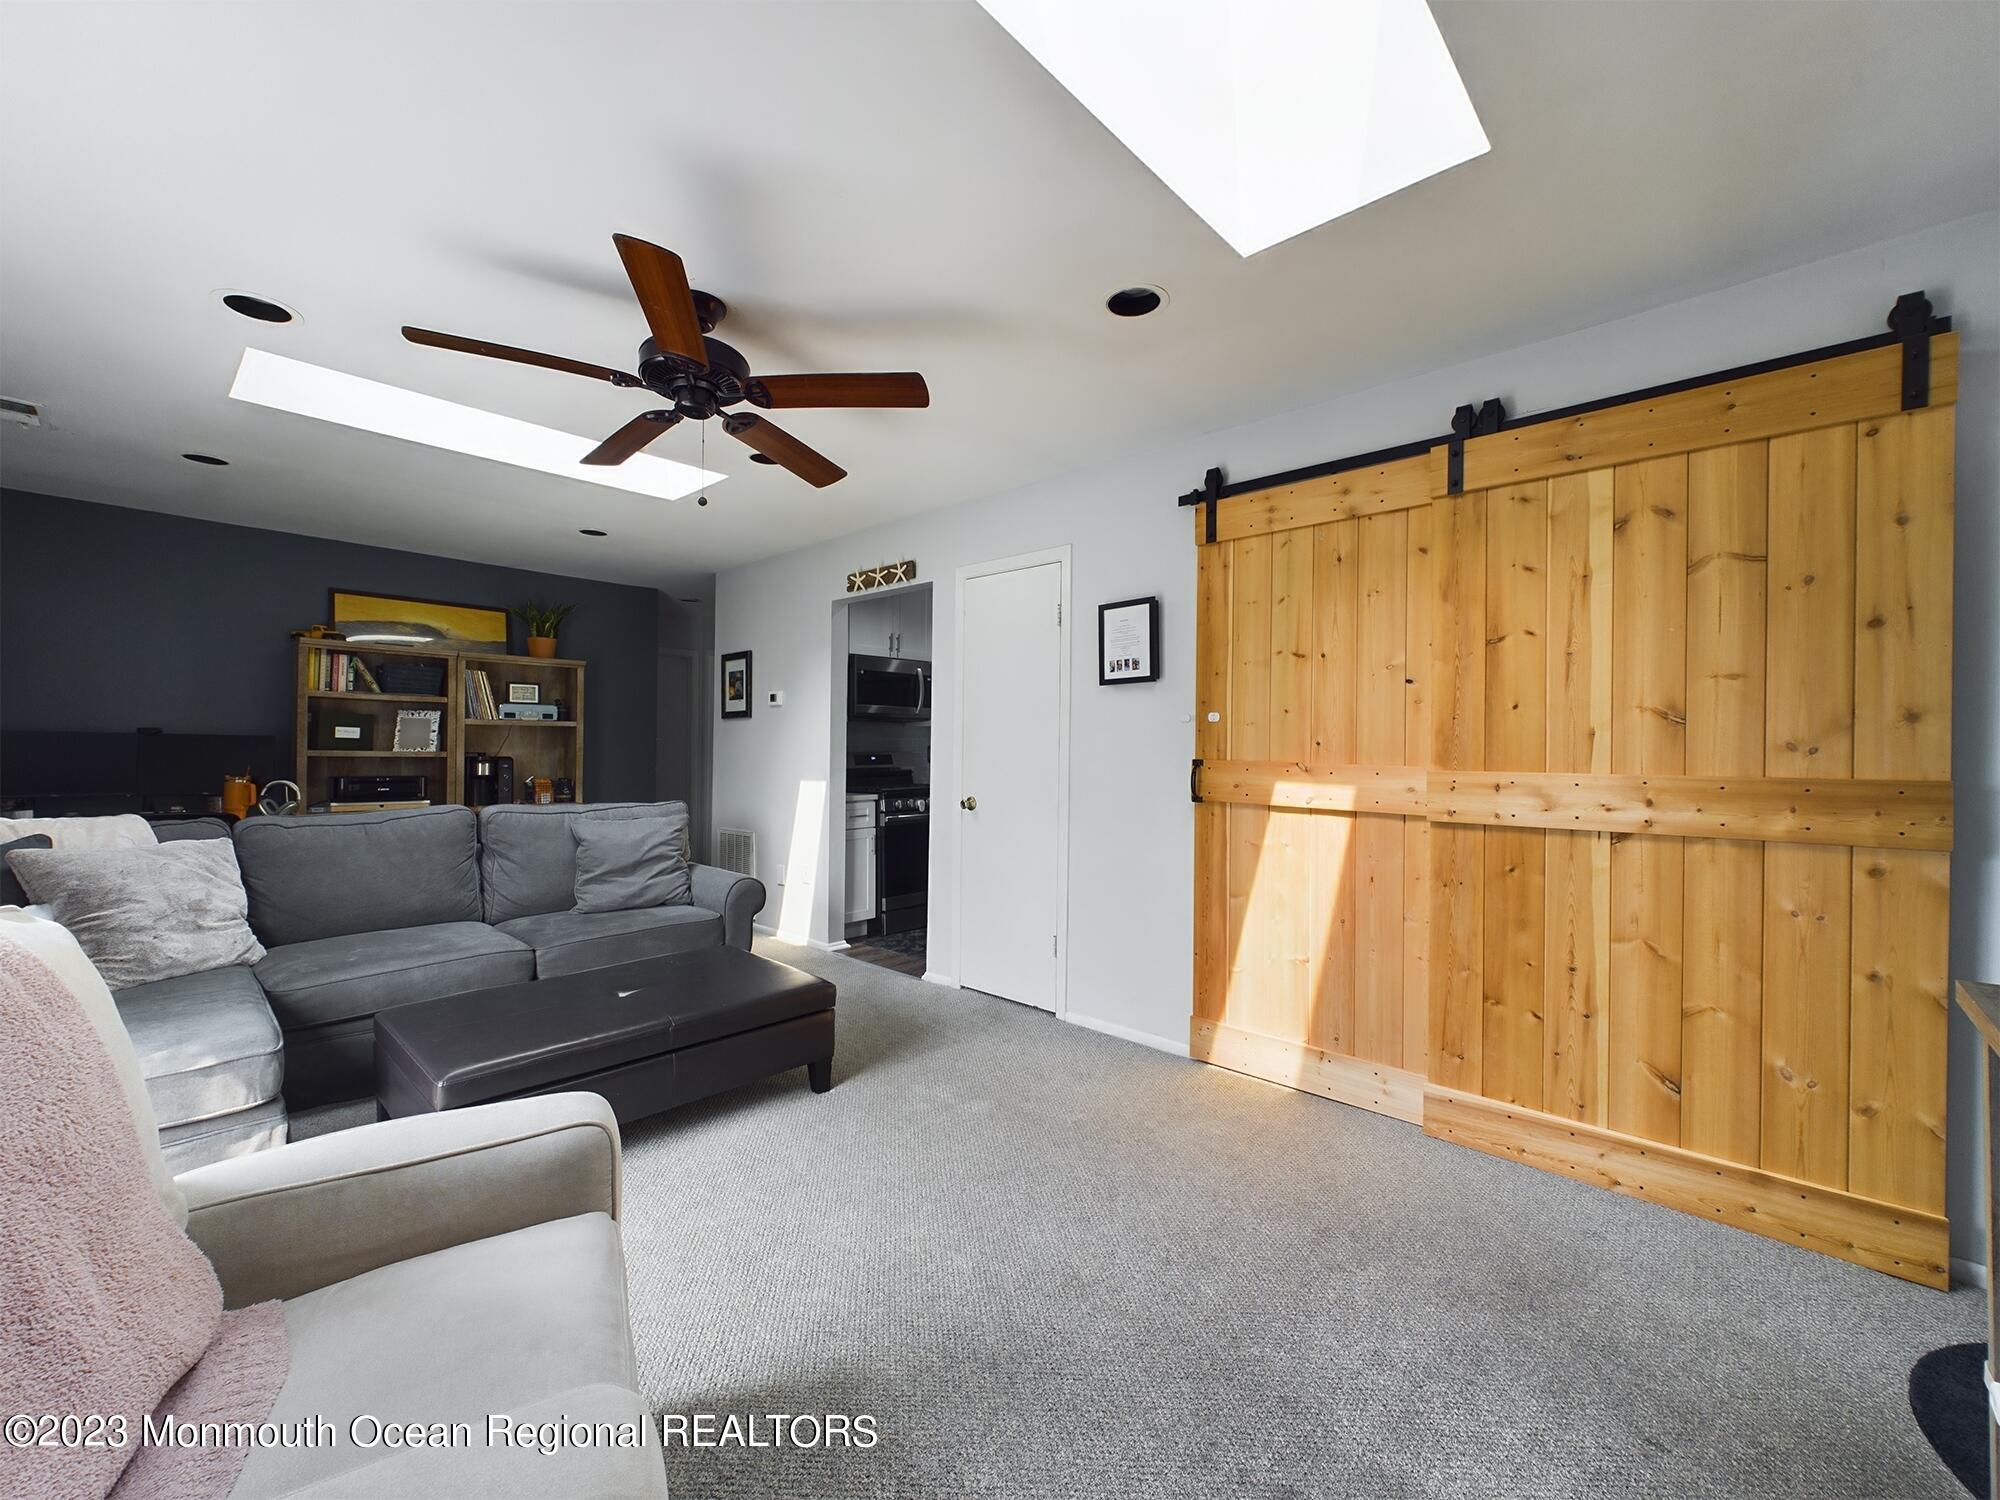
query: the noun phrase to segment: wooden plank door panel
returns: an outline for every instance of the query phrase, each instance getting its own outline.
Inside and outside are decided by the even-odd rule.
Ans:
[[[1953,342],[1933,338],[1935,406],[1903,413],[1896,361],[1870,352],[1466,442],[1467,493],[1444,493],[1444,451],[1228,504],[1198,563],[1196,750],[1216,798],[1196,809],[1195,1055],[1430,1125],[1457,1140],[1708,1212],[1752,1230],[1809,1222],[1805,1243],[1935,1285],[1942,1281],[1949,838]]]
[[[1687,770],[1690,774],[1757,777],[1764,762],[1768,444],[1752,442],[1690,454],[1688,459]],[[1684,846],[1681,1145],[1706,1154],[1754,1166],[1760,1159],[1762,1094],[1763,850],[1756,842],[1689,837]]]

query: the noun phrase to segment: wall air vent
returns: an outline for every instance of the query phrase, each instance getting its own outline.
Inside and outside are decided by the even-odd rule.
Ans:
[[[40,404],[11,398],[0,397],[0,417],[8,422],[29,427],[44,427],[43,409]]]
[[[715,835],[717,867],[751,877],[756,877],[756,844],[754,832],[740,829],[718,829]]]

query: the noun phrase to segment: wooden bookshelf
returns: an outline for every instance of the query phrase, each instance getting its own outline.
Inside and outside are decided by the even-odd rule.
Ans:
[[[533,778],[568,779],[575,784],[575,801],[585,800],[583,777],[585,662],[570,659],[465,653],[460,656],[461,686],[454,708],[458,723],[457,737],[466,754],[512,757],[517,798],[528,799]],[[463,673],[486,672],[496,708],[509,702],[510,684],[534,684],[541,703],[559,705],[565,716],[559,720],[519,720],[470,716]]]
[[[333,778],[340,775],[421,775],[427,779],[426,795],[433,804],[466,801],[465,757],[470,754],[512,757],[517,799],[528,800],[534,777],[567,778],[575,784],[577,801],[583,800],[583,697],[586,664],[581,661],[310,639],[298,640],[295,667],[295,776],[308,809],[329,802]],[[413,660],[442,667],[444,691],[436,695],[330,689],[316,685],[325,679],[314,670],[318,655],[353,654],[376,673],[384,661]],[[510,683],[534,683],[542,702],[561,705],[562,720],[521,720],[478,717],[467,713],[466,671],[485,671],[497,705],[507,703]],[[428,751],[398,751],[392,748],[397,712],[410,707],[439,709],[439,749]],[[349,713],[364,719],[367,748],[313,746],[312,727],[319,713]]]

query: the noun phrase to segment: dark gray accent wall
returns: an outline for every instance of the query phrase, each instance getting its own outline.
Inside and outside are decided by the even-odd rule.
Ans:
[[[584,580],[17,491],[0,489],[0,725],[17,729],[130,730],[146,725],[171,732],[274,735],[289,752],[293,731],[293,629],[325,621],[330,587],[501,606],[528,598],[574,601],[578,607],[561,635],[561,653],[587,661],[585,791],[590,800],[652,799],[657,781],[659,594],[654,589]]]

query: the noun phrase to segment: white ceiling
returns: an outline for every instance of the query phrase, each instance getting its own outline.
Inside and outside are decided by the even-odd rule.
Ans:
[[[1192,433],[1555,334],[2000,204],[2000,8],[1990,3],[1438,3],[1433,7],[1494,148],[1490,154],[1247,260],[1238,257],[971,3],[932,3],[102,3],[0,5],[0,394],[48,403],[49,431],[0,427],[0,479],[14,487],[621,581],[660,584],[1017,485]],[[934,393],[929,411],[784,413],[783,424],[851,472],[824,492],[760,465],[708,423],[707,463],[729,474],[706,509],[605,490],[233,402],[224,395],[245,343],[585,435],[607,434],[639,409],[638,395],[574,377],[410,346],[396,332],[405,321],[626,367],[644,330],[609,239],[615,229],[666,243],[733,312],[720,331],[761,372],[919,368]],[[296,306],[302,322],[270,328],[220,309],[221,289],[245,289]],[[1167,287],[1171,304],[1146,321],[1110,318],[1102,298],[1134,282]],[[698,462],[702,428],[684,423],[657,451]],[[183,463],[183,450],[229,457],[226,470]]]

